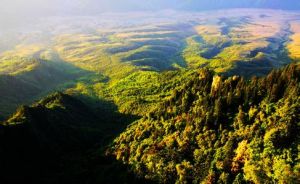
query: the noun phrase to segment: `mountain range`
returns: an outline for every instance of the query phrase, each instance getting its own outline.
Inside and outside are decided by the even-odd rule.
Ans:
[[[7,10],[14,10],[18,19],[29,11],[36,21],[22,22],[19,29],[0,30],[0,184],[37,183],[41,184],[66,183],[82,184],[163,183],[241,184],[288,183],[299,183],[300,173],[300,77],[300,12],[268,9],[241,9],[250,7],[263,8],[298,9],[299,5],[296,1],[191,1],[126,0],[122,1],[110,0],[99,1],[89,0],[50,1],[29,0],[25,2],[4,0]],[[54,11],[68,16],[45,17],[40,15],[53,15]],[[7,16],[0,17],[10,22]],[[103,11],[123,11],[116,13]],[[18,7],[24,11],[17,12]]]

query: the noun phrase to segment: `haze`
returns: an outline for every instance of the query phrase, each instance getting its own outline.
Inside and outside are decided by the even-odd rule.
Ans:
[[[154,10],[162,9],[197,10],[232,8],[265,8],[288,9],[300,9],[300,2],[297,0],[230,0],[63,0],[13,0],[2,0],[1,2],[0,11],[2,15],[18,17],[22,15],[39,15],[74,14],[92,14],[107,11],[131,11]]]
[[[48,16],[75,15],[92,15],[99,14],[103,12],[137,11],[171,9],[182,10],[192,10],[196,11],[213,9],[236,8],[260,8],[291,9],[295,10],[300,8],[300,2],[297,0],[223,0],[151,0],[63,0],[8,0],[2,0],[0,8],[0,22],[1,30],[17,26],[21,27],[25,25],[29,22],[41,17]]]

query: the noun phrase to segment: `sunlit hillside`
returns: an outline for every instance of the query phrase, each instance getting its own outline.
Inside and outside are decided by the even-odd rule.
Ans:
[[[202,67],[208,67],[218,73],[229,74],[238,74],[246,76],[267,74],[271,69],[283,66],[299,58],[298,39],[300,33],[298,22],[293,20],[300,15],[296,13],[270,10],[246,10],[217,11],[204,13],[194,13],[166,11],[153,14],[148,13],[118,14],[104,14],[98,17],[58,18],[48,18],[45,24],[41,19],[41,23],[33,25],[43,31],[34,31],[29,28],[22,34],[16,34],[16,38],[6,37],[6,40],[10,38],[12,43],[16,43],[14,47],[7,46],[0,55],[0,74],[17,76],[26,74],[37,70],[41,64],[53,67],[64,65],[65,70],[71,75],[83,72],[91,73],[84,76],[83,81],[78,83],[74,82],[63,84],[61,88],[69,89],[74,93],[82,93],[99,98],[109,99],[115,101],[122,111],[128,111],[125,104],[136,103],[137,96],[130,100],[129,93],[122,93],[121,98],[118,94],[106,92],[119,90],[119,79],[134,81],[142,81],[143,85],[152,82],[152,78],[147,78],[148,72],[158,72],[177,69],[196,69]],[[147,98],[143,95],[142,88],[137,86],[138,94],[142,94],[140,98],[144,100],[155,97],[155,93],[148,93]],[[85,82],[89,77],[100,75],[107,80],[92,80]],[[131,91],[132,87],[123,84],[122,91]],[[27,102],[22,100],[14,105]],[[138,21],[133,17],[140,16]]]
[[[145,1],[143,5],[137,0],[117,2],[113,0],[97,2],[76,0],[72,1],[44,0],[44,4],[35,0],[29,0],[20,4],[6,1],[0,10],[0,33],[0,183],[76,183],[117,183],[256,183],[268,183],[297,184],[299,179],[299,112],[300,11],[265,9],[244,9],[246,7],[281,7],[282,1],[258,0],[250,6],[248,0],[229,0],[232,4],[220,0],[208,2],[200,1],[179,1],[165,10],[157,10],[156,6],[168,7],[170,1]],[[31,6],[42,8],[27,12]],[[6,9],[13,9],[16,15],[11,15]],[[190,11],[201,9],[200,4],[208,11]],[[240,9],[226,9],[234,6]]]
[[[50,28],[50,32],[46,35],[39,35],[42,33],[29,34],[24,37],[20,44],[16,45],[14,49],[4,53],[1,60],[5,60],[12,52],[15,56],[40,58],[53,61],[64,61],[86,70],[100,72],[112,78],[124,76],[138,69],[158,71],[181,67],[197,68],[201,66],[207,66],[221,73],[233,71],[237,66],[242,66],[246,73],[252,76],[255,66],[260,69],[261,74],[268,72],[271,68],[285,64],[290,63],[289,52],[292,56],[296,54],[297,36],[299,29],[297,29],[297,22],[293,21],[299,14],[267,10],[231,10],[230,13],[225,11],[217,11],[213,13],[190,13],[161,12],[162,17],[157,13],[148,18],[146,14],[141,14],[141,20],[135,21],[130,19],[134,15],[128,14],[119,14],[123,18],[117,21],[115,15],[105,14],[96,19],[91,17],[83,18],[78,17],[79,21],[72,23],[73,19],[64,19],[52,20],[52,23],[38,25],[45,29]],[[67,24],[63,27],[54,25],[62,22]],[[84,27],[79,27],[78,22],[83,23]],[[127,22],[123,22],[124,17],[128,17]],[[33,40],[29,37],[38,37],[39,39]],[[105,22],[98,21],[106,17]],[[118,70],[119,66],[122,66],[122,71]],[[169,17],[175,16],[174,21]],[[294,40],[289,45],[290,39]],[[245,66],[251,64],[250,68]],[[93,20],[93,23],[87,22]]]

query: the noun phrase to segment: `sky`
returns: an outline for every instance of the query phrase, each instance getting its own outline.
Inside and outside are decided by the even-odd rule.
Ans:
[[[69,15],[92,15],[104,12],[113,11],[133,11],[156,10],[170,9],[190,11],[191,10],[195,11],[215,9],[232,8],[266,8],[289,9],[300,9],[300,0],[0,0],[0,25],[1,29],[26,22],[27,19],[33,19],[44,16]]]
[[[0,13],[8,15],[18,15],[47,14],[54,14],[71,13],[76,14],[83,13],[87,14],[90,13],[108,11],[120,11],[143,10],[172,9],[192,9],[197,10],[221,8],[240,7],[264,7],[288,9],[300,8],[300,0],[0,0]]]

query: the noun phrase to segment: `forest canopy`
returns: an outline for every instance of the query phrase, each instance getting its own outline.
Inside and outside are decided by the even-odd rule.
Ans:
[[[281,70],[275,70],[265,77],[260,78],[254,77],[250,80],[236,76],[226,78],[214,75],[210,70],[201,69],[195,73],[188,83],[182,85],[180,90],[173,91],[173,95],[147,116],[128,127],[114,142],[108,154],[113,154],[119,160],[131,166],[137,175],[160,183],[281,183],[298,183],[300,176],[299,149],[300,97],[300,69],[299,65],[293,64]]]

